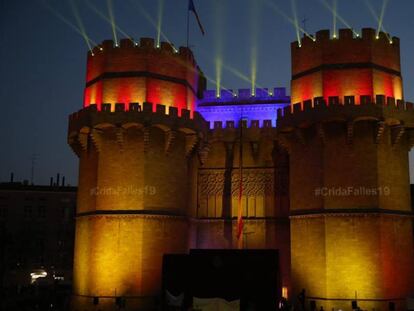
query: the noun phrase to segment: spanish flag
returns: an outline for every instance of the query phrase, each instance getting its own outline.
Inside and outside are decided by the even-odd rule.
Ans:
[[[237,238],[240,244],[242,241],[243,235],[242,237],[243,231],[243,219],[242,214],[243,206],[242,202],[243,188],[242,178],[243,178],[242,174],[242,170],[240,168],[240,175],[239,188],[238,207],[237,227]],[[241,248],[243,247],[238,247]]]
[[[197,12],[195,8],[195,6],[193,0],[189,0],[188,6],[188,10],[193,12],[195,16],[199,26],[200,30],[203,35],[205,35],[205,32],[200,20]]]

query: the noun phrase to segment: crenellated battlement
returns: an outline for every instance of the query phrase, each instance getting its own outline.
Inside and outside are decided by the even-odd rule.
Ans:
[[[260,141],[263,143],[262,148],[267,148],[276,137],[277,136],[276,127],[272,125],[272,120],[252,120],[250,121],[244,120],[236,122],[233,120],[229,120],[225,121],[216,121],[211,125],[210,123],[210,129],[208,133],[208,140],[210,143],[217,142],[234,143],[240,141],[241,137],[243,142],[250,142],[255,145],[252,151],[257,152],[257,147]]]
[[[360,34],[352,29],[347,28],[345,29],[339,29],[338,34],[331,34],[329,29],[319,30],[313,37],[305,35],[303,36],[300,45],[297,40],[291,43],[292,47],[306,47],[306,45],[318,45],[322,43],[333,43],[341,41],[348,41],[353,40],[354,42],[369,41],[390,45],[394,47],[399,47],[399,37],[392,37],[387,33],[380,31],[377,37],[377,31],[372,28],[363,28]]]
[[[229,130],[235,130],[239,131],[241,125],[244,129],[266,129],[275,128],[272,124],[272,120],[250,120],[249,122],[244,120],[242,121],[236,122],[233,120],[228,120],[226,121],[214,121],[212,125],[208,122],[210,130],[212,131]]]
[[[196,99],[201,97],[206,83],[204,75],[196,63],[192,52],[189,48],[183,47],[176,49],[171,43],[163,42],[157,47],[153,38],[141,38],[138,44],[131,39],[122,39],[118,44],[111,40],[104,41],[88,53],[85,90],[84,97],[84,105],[121,102],[161,102],[170,106],[174,105],[180,108],[187,108],[193,110]],[[160,89],[165,90],[160,93]]]
[[[163,42],[157,47],[153,38],[141,38],[138,44],[131,39],[123,39],[117,44],[112,40],[106,40],[88,52],[87,83],[106,72],[154,71],[161,74],[168,73],[173,70],[169,75],[174,76],[180,73],[188,71],[201,72],[200,68],[197,65],[192,51],[186,47],[180,47],[177,50],[171,43]],[[167,64],[174,68],[158,68],[157,64],[162,65]],[[184,76],[176,78],[186,78],[185,74]],[[175,75],[171,74],[174,71]]]
[[[321,66],[340,64],[372,64],[386,68],[400,73],[400,45],[399,38],[390,36],[389,34],[383,32],[379,32],[378,37],[376,30],[371,28],[363,28],[361,34],[349,29],[340,29],[338,33],[334,35],[328,30],[319,30],[313,38],[305,36],[299,44],[297,41],[291,43],[292,61],[292,76],[294,77]]]
[[[394,122],[398,120],[407,127],[414,127],[414,104],[382,95],[376,95],[375,100],[370,96],[360,96],[357,103],[355,96],[345,96],[341,98],[338,96],[332,96],[328,98],[328,102],[322,97],[317,97],[312,100],[307,100],[301,103],[297,103],[292,106],[288,106],[277,111],[278,129],[283,129],[332,120],[339,120],[350,121],[358,119],[368,118],[373,119]]]
[[[124,124],[139,124],[143,126],[147,126],[153,124],[161,124],[166,128],[189,129],[193,131],[207,132],[209,125],[198,112],[192,112],[187,109],[183,109],[179,110],[177,107],[154,104],[145,101],[142,105],[138,103],[130,103],[127,105],[124,103],[116,103],[113,110],[111,104],[102,104],[100,111],[96,104],[92,104],[74,113],[69,116],[69,133],[79,132],[84,127],[93,128],[100,124],[111,124],[115,126],[121,126]]]
[[[253,90],[249,88],[239,89],[236,91],[229,89],[221,89],[218,95],[216,90],[205,90],[203,94],[203,98],[198,102],[201,104],[211,102],[225,102],[229,101],[252,100],[276,100],[284,101],[289,100],[289,96],[286,93],[286,88],[282,87],[276,87],[272,89],[264,88],[257,88]]]
[[[221,123],[221,128],[227,128],[235,124],[237,128],[240,119],[246,120],[248,128],[257,126],[261,128],[276,126],[276,119],[277,109],[290,105],[290,97],[286,95],[286,88],[275,88],[271,90],[264,88],[257,88],[253,94],[251,89],[239,89],[237,94],[231,90],[225,89],[221,90],[220,97],[217,97],[215,90],[204,91],[204,98],[198,101],[197,109],[210,124],[210,129],[216,129]]]
[[[113,40],[106,40],[101,43],[88,52],[88,57],[92,57],[111,54],[116,53],[124,53],[127,51],[135,53],[150,53],[167,54],[176,57],[178,57],[185,61],[191,61],[195,66],[195,61],[194,56],[192,52],[189,48],[185,47],[180,47],[177,49],[174,45],[169,42],[161,42],[159,46],[155,45],[155,40],[152,38],[140,38],[139,42],[135,41],[131,38],[125,38],[121,39],[119,43],[115,43]]]

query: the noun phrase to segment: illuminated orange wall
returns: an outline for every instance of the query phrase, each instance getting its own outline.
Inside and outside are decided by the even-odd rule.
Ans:
[[[314,126],[302,130],[306,140],[306,144],[292,143],[290,151],[290,191],[291,213],[301,215],[291,217],[291,253],[292,281],[295,295],[304,287],[309,297],[327,298],[328,300],[316,300],[318,305],[327,310],[332,308],[350,310],[350,302],[355,296],[356,290],[359,299],[369,299],[373,301],[360,301],[359,305],[364,309],[386,309],[388,302],[374,301],[376,299],[392,299],[408,297],[414,290],[413,277],[414,259],[412,219],[406,214],[411,212],[408,167],[408,154],[409,146],[408,137],[404,136],[398,144],[391,146],[391,131],[387,126],[378,145],[374,140],[376,123],[372,121],[360,121],[355,123],[352,144],[347,144],[347,131],[344,123],[340,121],[324,123],[325,139],[323,143]],[[316,195],[315,190],[328,188],[381,189],[387,193],[372,195],[359,194],[339,195]],[[404,215],[381,213],[381,210],[395,210]],[[404,310],[403,301],[396,301],[398,310]],[[328,299],[349,299],[342,302]]]
[[[115,310],[115,296],[133,297],[127,300],[128,308],[144,309],[154,304],[153,298],[160,293],[162,258],[164,253],[186,253],[188,249],[189,222],[187,218],[188,203],[185,194],[189,192],[187,159],[185,149],[185,134],[178,132],[170,153],[165,153],[165,132],[157,127],[150,127],[148,149],[144,151],[144,138],[142,128],[134,126],[124,130],[122,145],[117,138],[115,126],[107,126],[92,134],[88,143],[88,148],[80,153],[79,189],[78,194],[74,266],[74,291],[73,310],[94,310],[91,297],[100,296],[100,310]]]
[[[176,53],[170,44],[162,43],[160,48],[155,48],[153,39],[141,39],[139,46],[134,46],[130,40],[121,40],[119,47],[114,47],[112,41],[104,41],[100,47],[96,47],[88,55],[84,108],[96,103],[98,112],[91,112],[100,122],[94,123],[88,114],[92,107],[84,111],[89,118],[72,118],[69,129],[70,142],[80,159],[74,263],[73,310],[97,310],[93,303],[93,297],[100,297],[98,308],[103,311],[117,309],[115,297],[126,297],[128,309],[145,310],[155,305],[154,299],[161,291],[162,258],[165,253],[187,253],[189,240],[188,199],[191,155],[188,150],[188,135],[197,135],[191,120],[186,120],[185,129],[179,127],[180,117],[156,113],[143,122],[134,111],[135,120],[130,112],[118,113],[116,123],[111,114],[103,114],[100,118],[101,103],[111,103],[113,112],[116,103],[125,103],[127,111],[130,102],[146,102],[159,103],[169,106],[186,109],[193,109],[197,94],[203,90],[203,77],[189,49],[181,48]],[[204,128],[201,119],[196,128]]]
[[[307,37],[303,39],[300,48],[297,42],[293,42],[291,47],[292,55],[292,62],[291,103],[295,104],[316,97],[323,97],[328,101],[328,96],[345,96],[354,95],[358,104],[360,95],[369,95],[373,98],[378,94],[403,99],[402,80],[400,76],[386,70],[392,70],[400,74],[399,38],[392,38],[392,44],[383,32],[377,40],[374,29],[363,29],[360,38],[354,38],[351,29],[340,29],[338,38],[334,39],[330,37],[329,31],[322,30],[317,33],[314,41]],[[340,64],[353,65],[353,68],[336,68],[328,65],[338,65]],[[385,68],[385,72],[377,67]]]
[[[410,198],[408,154],[410,148],[408,135],[404,135],[396,145],[392,144],[391,122],[388,122],[379,141],[375,141],[378,129],[376,119],[353,122],[351,135],[347,130],[347,123],[328,109],[326,119],[314,124],[304,122],[300,132],[303,142],[293,132],[284,136],[289,149],[290,169],[291,253],[293,295],[296,296],[304,287],[308,300],[316,300],[318,310],[322,305],[325,310],[337,309],[350,310],[356,292],[360,308],[368,310],[388,309],[388,299],[395,301],[397,310],[404,310],[404,298],[414,294],[414,255]],[[377,40],[373,29],[363,29],[361,38],[353,38],[352,30],[341,30],[337,39],[330,38],[329,31],[318,31],[315,42],[305,37],[300,48],[297,42],[292,43],[292,75],[291,90],[292,104],[322,96],[328,101],[328,96],[337,96],[342,100],[344,96],[355,96],[358,105],[360,96],[381,94],[399,99],[403,98],[402,79],[400,73],[399,38],[392,38],[391,44],[383,32]],[[347,195],[317,194],[317,190],[346,188],[386,189],[387,193],[371,195],[351,193]],[[395,213],[384,213],[380,210],[398,211]],[[301,118],[306,119],[306,112],[302,112]],[[311,111],[308,121],[312,122]]]
[[[104,41],[101,46],[94,48],[93,53],[88,53],[86,81],[87,83],[84,94],[84,105],[97,104],[99,108],[102,103],[124,103],[128,105],[131,102],[149,102],[177,107],[193,110],[199,87],[202,83],[203,78],[190,50],[182,47],[177,51],[168,43],[163,42],[159,48],[154,47],[154,39],[142,38],[138,47],[129,39],[121,40],[119,47],[113,47],[113,41]],[[126,76],[106,78],[92,83],[96,79],[103,75],[115,75],[117,74],[126,74]],[[170,82],[169,78],[175,80]]]
[[[325,310],[332,308],[346,310],[351,310],[351,302],[355,297],[355,292],[360,300],[358,304],[363,309],[372,310],[372,308],[384,310],[388,309],[388,302],[379,299],[389,299],[397,303],[397,310],[405,310],[405,300],[399,301],[395,299],[410,296],[413,285],[412,274],[413,276],[412,226],[411,219],[404,217],[381,215],[344,215],[338,215],[306,217],[294,217],[291,222],[292,264],[292,278],[296,293],[305,287],[307,297],[313,297],[337,299],[348,299],[347,301],[314,299],[318,307],[323,306]]]
[[[245,128],[243,132],[245,140],[243,144],[243,175],[245,179],[243,194],[241,201],[244,229],[243,248],[252,249],[278,249],[281,278],[281,284],[290,290],[290,246],[288,172],[288,158],[286,152],[275,144],[272,140],[274,128],[268,129],[267,135],[264,129],[259,135],[258,128]],[[191,204],[194,216],[197,220],[192,224],[190,247],[206,249],[225,248],[225,249],[238,248],[237,229],[239,174],[238,170],[240,145],[238,132],[230,128],[211,130],[209,139],[210,143],[208,157],[198,172],[198,181],[193,185],[197,193],[197,200]],[[256,154],[252,148],[252,141],[257,141],[259,150]]]
[[[100,299],[99,308],[103,310],[116,310],[115,297],[134,297],[126,300],[128,308],[144,309],[149,306],[154,304],[153,297],[155,293],[159,293],[161,281],[162,255],[166,253],[184,253],[188,251],[186,246],[188,227],[186,219],[174,219],[166,217],[136,216],[127,215],[123,216],[104,216],[84,217],[77,219],[74,270],[75,275],[74,290],[74,309],[85,310],[95,310],[91,298],[99,295]]]

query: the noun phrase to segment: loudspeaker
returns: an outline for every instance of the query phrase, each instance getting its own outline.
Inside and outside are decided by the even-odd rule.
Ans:
[[[98,305],[99,303],[99,297],[93,297],[93,303],[94,305]]]
[[[312,311],[316,311],[316,301],[312,300],[310,302],[310,310]]]
[[[358,309],[357,301],[353,300],[355,301],[352,301],[352,308],[353,310]]]

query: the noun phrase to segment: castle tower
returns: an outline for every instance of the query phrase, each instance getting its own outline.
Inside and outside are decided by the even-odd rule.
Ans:
[[[338,38],[331,38],[327,29],[317,32],[314,41],[308,37],[304,37],[300,47],[298,41],[291,44],[292,62],[291,103],[298,103],[311,98],[324,97],[326,101],[331,96],[337,96],[341,97],[351,95],[356,97],[358,104],[359,96],[364,95],[374,96],[380,94],[402,100],[403,97],[398,38],[391,38],[381,31],[376,38],[376,30],[367,28],[362,30],[362,34],[355,38],[353,31],[349,29],[340,29]]]
[[[317,32],[316,41],[304,38],[300,48],[297,42],[292,44],[292,103],[299,103],[278,111],[278,133],[280,142],[288,149],[290,160],[291,256],[293,297],[305,288],[307,309],[311,300],[316,302],[317,308],[351,310],[351,304],[354,299],[363,310],[387,310],[391,301],[399,311],[405,309],[405,298],[414,294],[413,282],[414,278],[413,236],[412,213],[410,201],[408,153],[414,142],[414,115],[413,104],[403,101],[400,70],[399,38],[387,39],[382,32],[377,40],[374,29],[363,29],[361,37],[353,37],[351,30],[341,30],[337,39],[330,38],[328,30]]]
[[[110,40],[105,41],[99,46],[94,48],[92,52],[88,53],[86,83],[84,95],[84,107],[97,103],[98,108],[104,103],[111,103],[113,112],[115,103],[145,102],[162,103],[168,107],[173,106],[179,109],[188,109],[193,111],[196,99],[201,96],[206,83],[205,79],[199,77],[199,70],[189,49],[181,46],[178,50],[167,42],[161,42],[160,47],[154,48],[154,40],[149,38],[142,38],[137,46],[132,40],[126,39],[121,40],[119,46],[114,46],[114,42]]]
[[[70,116],[68,139],[70,145],[80,159],[75,246],[73,310],[115,310],[119,304],[126,303],[128,309],[145,309],[154,304],[153,298],[160,292],[162,259],[163,253],[185,253],[188,249],[188,193],[190,189],[190,167],[196,159],[193,151],[208,129],[207,123],[196,113],[184,108],[192,108],[197,97],[202,91],[204,78],[188,48],[181,48],[177,52],[169,43],[163,43],[156,49],[153,39],[142,39],[137,47],[129,40],[121,40],[119,48],[110,41],[106,41],[89,53],[84,108]]]

